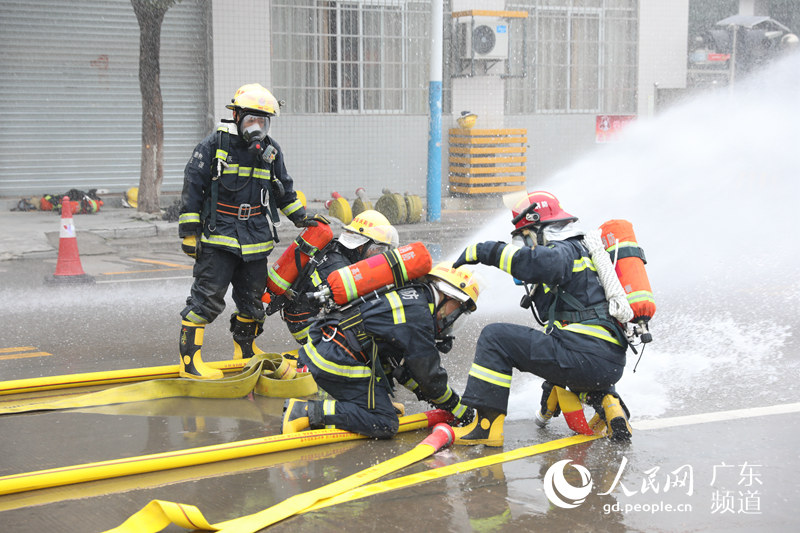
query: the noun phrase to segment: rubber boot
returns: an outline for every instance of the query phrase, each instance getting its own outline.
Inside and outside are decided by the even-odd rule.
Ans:
[[[282,434],[289,434],[314,429],[320,429],[324,427],[323,416],[320,402],[316,401],[308,401],[291,398],[284,403],[284,414],[282,424]]]
[[[489,409],[478,409],[475,419],[468,426],[453,428],[455,437],[454,444],[461,445],[472,445],[483,444],[490,447],[498,447],[503,446],[504,440],[503,426],[505,415],[497,411]]]
[[[233,334],[234,348],[234,359],[250,358],[256,355],[265,353],[256,346],[255,339],[263,330],[260,323],[253,319],[243,317],[238,313],[231,314],[231,325],[230,330]]]
[[[556,417],[560,414],[557,393],[552,383],[545,381],[542,385],[543,392],[540,403],[540,410],[535,413],[534,421],[538,427],[543,428],[549,422],[551,418]]]
[[[608,430],[608,437],[613,440],[626,442],[631,440],[632,434],[632,429],[628,421],[629,412],[620,398],[612,394],[606,394],[602,400],[602,407]]]
[[[181,328],[180,343],[179,347],[180,351],[180,368],[179,373],[180,377],[199,379],[219,379],[223,377],[223,372],[217,369],[211,368],[202,361],[201,352],[203,341],[205,325],[201,324],[196,324],[183,319]]]

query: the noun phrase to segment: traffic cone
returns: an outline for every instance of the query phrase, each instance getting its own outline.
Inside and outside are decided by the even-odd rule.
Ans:
[[[94,278],[83,271],[78,250],[76,234],[72,216],[72,204],[66,195],[62,200],[62,207],[58,259],[55,273],[51,276],[46,276],[45,281],[49,283],[94,283]]]

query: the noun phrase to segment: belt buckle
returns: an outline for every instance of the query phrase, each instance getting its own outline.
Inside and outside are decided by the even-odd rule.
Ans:
[[[252,209],[250,204],[241,204],[238,209],[237,218],[240,220],[249,220]]]

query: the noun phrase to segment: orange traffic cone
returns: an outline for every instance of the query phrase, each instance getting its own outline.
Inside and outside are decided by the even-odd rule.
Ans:
[[[76,234],[72,216],[72,204],[67,196],[63,196],[62,206],[58,260],[55,273],[51,276],[46,276],[45,281],[49,283],[94,283],[94,278],[83,271],[78,250]]]

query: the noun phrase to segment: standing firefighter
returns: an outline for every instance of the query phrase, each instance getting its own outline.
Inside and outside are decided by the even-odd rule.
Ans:
[[[261,300],[266,281],[267,257],[277,241],[275,227],[279,217],[278,208],[298,227],[314,226],[318,222],[308,218],[293,188],[293,182],[286,169],[282,151],[275,141],[267,135],[271,118],[279,115],[279,104],[270,91],[258,84],[247,84],[238,89],[229,107],[234,115],[197,145],[185,169],[179,228],[183,251],[196,259],[193,272],[194,282],[182,315],[180,342],[180,373],[182,377],[213,379],[222,378],[222,372],[205,364],[201,357],[204,327],[216,319],[225,307],[224,298],[230,284],[237,309],[231,316],[235,358],[249,357],[261,352],[253,342],[260,333],[265,316]]]
[[[613,386],[622,377],[626,359],[627,340],[623,329],[610,314],[605,292],[591,258],[581,239],[583,233],[576,225],[577,218],[564,211],[555,196],[538,190],[529,194],[514,207],[514,244],[490,241],[468,246],[453,265],[480,263],[497,267],[521,281],[535,284],[527,302],[546,319],[545,331],[515,324],[497,323],[486,326],[480,334],[463,401],[478,411],[471,426],[456,429],[456,444],[503,446],[503,424],[506,413],[513,368],[544,378],[542,406],[536,420],[542,425],[554,413],[548,411],[548,402],[559,387],[567,395],[566,387],[577,393],[584,393],[583,397],[606,423],[612,438],[626,440],[632,436],[626,411]],[[569,410],[561,403],[566,417]]]
[[[382,253],[399,245],[398,233],[385,216],[374,210],[365,210],[354,218],[350,224],[346,225],[340,235],[316,253],[307,266],[291,284],[292,299],[273,296],[273,302],[267,307],[267,313],[272,314],[277,306],[281,307],[281,317],[293,336],[301,345],[306,343],[311,321],[319,313],[321,306],[319,302],[304,297],[305,294],[318,291],[322,286],[330,273],[342,267],[353,264],[365,258]],[[268,291],[272,286],[279,287],[286,281],[282,279],[275,263],[271,268],[269,274]],[[288,259],[293,262],[295,258]]]
[[[434,267],[429,274],[403,287],[366,298],[357,307],[319,319],[312,325],[307,344],[299,351],[299,365],[307,365],[319,387],[329,394],[332,399],[305,401],[292,398],[286,402],[283,423],[283,433],[291,433],[308,429],[337,428],[376,438],[391,438],[399,430],[398,413],[390,398],[390,382],[392,378],[416,394],[417,398],[452,413],[459,424],[471,422],[472,410],[461,403],[459,395],[449,387],[447,373],[442,366],[439,353],[448,351],[453,339],[452,334],[453,325],[458,318],[475,310],[480,288],[467,268],[455,269],[445,262]]]

